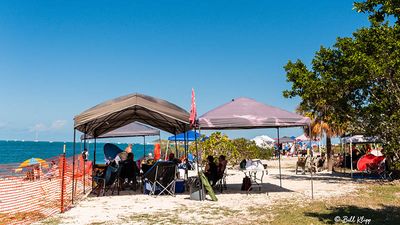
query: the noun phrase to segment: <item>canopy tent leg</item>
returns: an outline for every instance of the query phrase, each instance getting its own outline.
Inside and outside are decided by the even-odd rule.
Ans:
[[[313,200],[314,198],[313,190],[314,192],[313,183],[313,173],[312,164],[311,166],[311,170],[310,175],[311,173],[310,177],[311,175],[310,179],[311,181],[311,196]],[[313,157],[312,147],[311,134],[311,126],[308,126],[309,130],[310,149],[311,155],[312,153],[311,157]]]
[[[180,157],[178,155],[178,148],[177,141],[176,132],[174,136],[175,140],[175,158],[176,158]]]
[[[279,167],[279,173],[280,187],[282,187],[282,178],[281,174],[282,176],[281,171],[281,156],[280,141],[280,131],[278,126],[277,131],[277,135],[278,147]]]
[[[167,160],[168,158],[168,151],[169,147],[170,143],[169,145],[169,140],[167,140],[166,152],[165,155],[164,159]]]
[[[85,187],[85,182],[86,184],[85,179],[85,166],[86,162],[85,164],[85,159],[83,159],[83,193],[86,194]],[[86,138],[84,138],[84,149],[83,151],[87,150],[86,143]],[[84,137],[86,137],[86,133],[85,132]]]
[[[351,165],[350,163],[351,171],[351,178],[353,178],[353,156],[352,145],[352,141],[350,141],[350,153],[351,151],[350,155],[351,153],[350,158],[351,159],[350,161]]]
[[[198,177],[199,177],[199,185],[200,183],[199,192],[199,199],[202,201],[203,200],[201,194],[202,196],[203,190],[203,183],[201,181],[199,174],[199,159],[198,148],[197,131],[195,126],[195,140],[196,156],[196,161],[197,165],[196,165]],[[200,134],[200,130],[199,128],[199,132]]]
[[[72,204],[74,204],[74,187],[75,185],[74,186],[75,180],[74,182],[75,172],[75,162],[76,146],[75,147],[76,139],[76,129],[74,129],[73,146],[73,154],[72,171]]]
[[[341,147],[340,151],[342,156],[343,156],[343,160],[345,161],[344,152],[345,152],[343,148],[343,144],[342,135],[340,138],[340,147]],[[343,172],[345,168],[343,168],[343,163],[344,163],[343,161],[341,165],[342,167],[342,172]],[[339,159],[340,161],[340,156]]]
[[[344,148],[343,146],[344,154],[344,174],[346,174],[347,164],[346,160],[347,162],[346,155],[347,157],[346,143],[343,143]]]
[[[159,137],[160,151],[160,159],[159,160],[163,159],[162,158],[161,155],[162,145],[161,138],[160,134],[158,135]]]
[[[94,138],[94,152],[93,159],[92,174],[92,190],[94,186],[94,179],[93,181],[94,176],[94,172],[96,165],[96,152],[97,144],[97,140],[98,139]]]
[[[146,146],[145,136],[143,136],[143,160],[145,158]]]
[[[184,179],[187,180],[188,178],[188,144],[187,135],[187,131],[185,131],[184,134],[184,144],[185,154],[185,158],[186,162],[183,163],[187,164],[185,166],[185,175]]]

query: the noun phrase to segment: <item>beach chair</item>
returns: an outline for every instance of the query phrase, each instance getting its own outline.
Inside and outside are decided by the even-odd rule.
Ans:
[[[386,160],[384,160],[379,163],[371,163],[367,164],[367,168],[365,171],[369,177],[376,176],[383,181],[385,180],[389,180],[389,181],[393,180],[391,176],[392,174],[392,172],[387,171],[386,168]]]
[[[177,177],[177,165],[170,161],[158,161],[143,175],[144,183],[144,189],[151,195],[157,196],[163,194],[167,194],[175,196],[175,185]]]
[[[308,156],[304,157],[299,157],[297,162],[296,163],[296,167],[295,172],[297,175],[299,167],[302,168],[302,174],[305,174],[306,165],[308,160]]]
[[[326,157],[322,157],[318,158],[318,160],[316,166],[316,171],[319,172],[323,170],[324,162],[325,164]]]
[[[113,196],[115,189],[117,190],[117,194],[119,195],[121,182],[120,179],[120,174],[122,166],[120,166],[116,163],[113,160],[106,168],[106,169],[101,172],[100,172],[93,177],[93,181],[96,182],[96,186],[92,189],[95,194],[97,191],[97,196],[103,195],[104,196],[111,188]]]
[[[226,181],[227,173],[227,169],[226,167],[222,175],[218,180],[219,181],[217,181],[215,186],[216,190],[219,190],[221,194],[224,191],[222,190],[227,190]]]

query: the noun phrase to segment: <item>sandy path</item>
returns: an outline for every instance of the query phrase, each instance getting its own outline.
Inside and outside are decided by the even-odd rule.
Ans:
[[[189,193],[180,194],[175,197],[165,196],[153,197],[136,192],[128,191],[122,192],[120,196],[89,197],[64,214],[57,215],[51,218],[61,224],[111,224],[152,224],[157,223],[162,224],[169,223],[173,224],[179,221],[186,224],[213,223],[217,220],[222,224],[234,223],[236,217],[246,217],[251,213],[252,207],[267,206],[288,201],[305,204],[311,201],[311,188],[310,175],[295,175],[294,168],[296,158],[287,158],[282,160],[282,189],[280,186],[278,165],[276,161],[268,161],[269,175],[264,176],[264,185],[261,191],[253,191],[248,195],[240,190],[243,176],[242,172],[235,170],[229,170],[227,179],[228,189],[221,194],[217,192],[218,202],[200,201],[189,200]],[[314,176],[314,199],[323,199],[344,195],[356,190],[356,183],[347,178],[335,176],[328,173],[321,172]],[[156,220],[148,219],[153,216]]]

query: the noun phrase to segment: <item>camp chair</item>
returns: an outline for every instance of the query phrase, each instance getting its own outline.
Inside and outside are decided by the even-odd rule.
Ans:
[[[316,167],[316,171],[318,172],[323,170],[324,162],[325,164],[326,157],[320,157],[317,162]]]
[[[103,195],[104,196],[107,191],[111,189],[112,189],[112,193],[113,195],[116,187],[117,189],[117,193],[119,196],[120,188],[120,175],[121,169],[122,167],[117,164],[113,161],[108,165],[104,171],[100,172],[96,175],[95,175],[92,180],[96,182],[96,186],[93,188],[93,192],[97,191],[97,196]]]
[[[132,181],[132,186],[130,187],[134,190],[136,190],[137,184],[137,177],[139,174],[139,170],[135,161],[125,160],[126,161],[119,162],[119,166],[121,167],[120,178],[122,190],[124,190],[123,184],[124,185],[126,181],[129,186]]]
[[[221,193],[224,192],[222,191],[227,189],[226,183],[227,169],[226,167],[222,175],[217,181],[215,187],[218,191],[219,189]]]
[[[302,174],[305,174],[306,165],[308,160],[308,156],[304,157],[299,157],[297,162],[296,163],[296,167],[295,172],[297,175],[298,171],[298,168],[301,167],[302,169]]]
[[[160,195],[164,193],[169,194],[175,197],[175,185],[177,177],[177,168],[176,164],[170,161],[158,161],[143,175],[144,183],[143,181],[145,190],[148,190],[150,195]]]
[[[385,161],[387,160],[383,160],[382,162],[378,163],[371,163],[367,164],[367,167],[366,172],[369,176],[373,175],[377,175],[381,180],[392,180],[391,174],[393,173],[386,170],[386,165]]]

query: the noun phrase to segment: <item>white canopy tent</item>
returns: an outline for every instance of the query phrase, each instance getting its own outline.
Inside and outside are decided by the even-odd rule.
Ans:
[[[258,147],[272,147],[275,141],[274,139],[266,135],[259,135],[261,136],[257,136],[251,140],[255,142]]]

